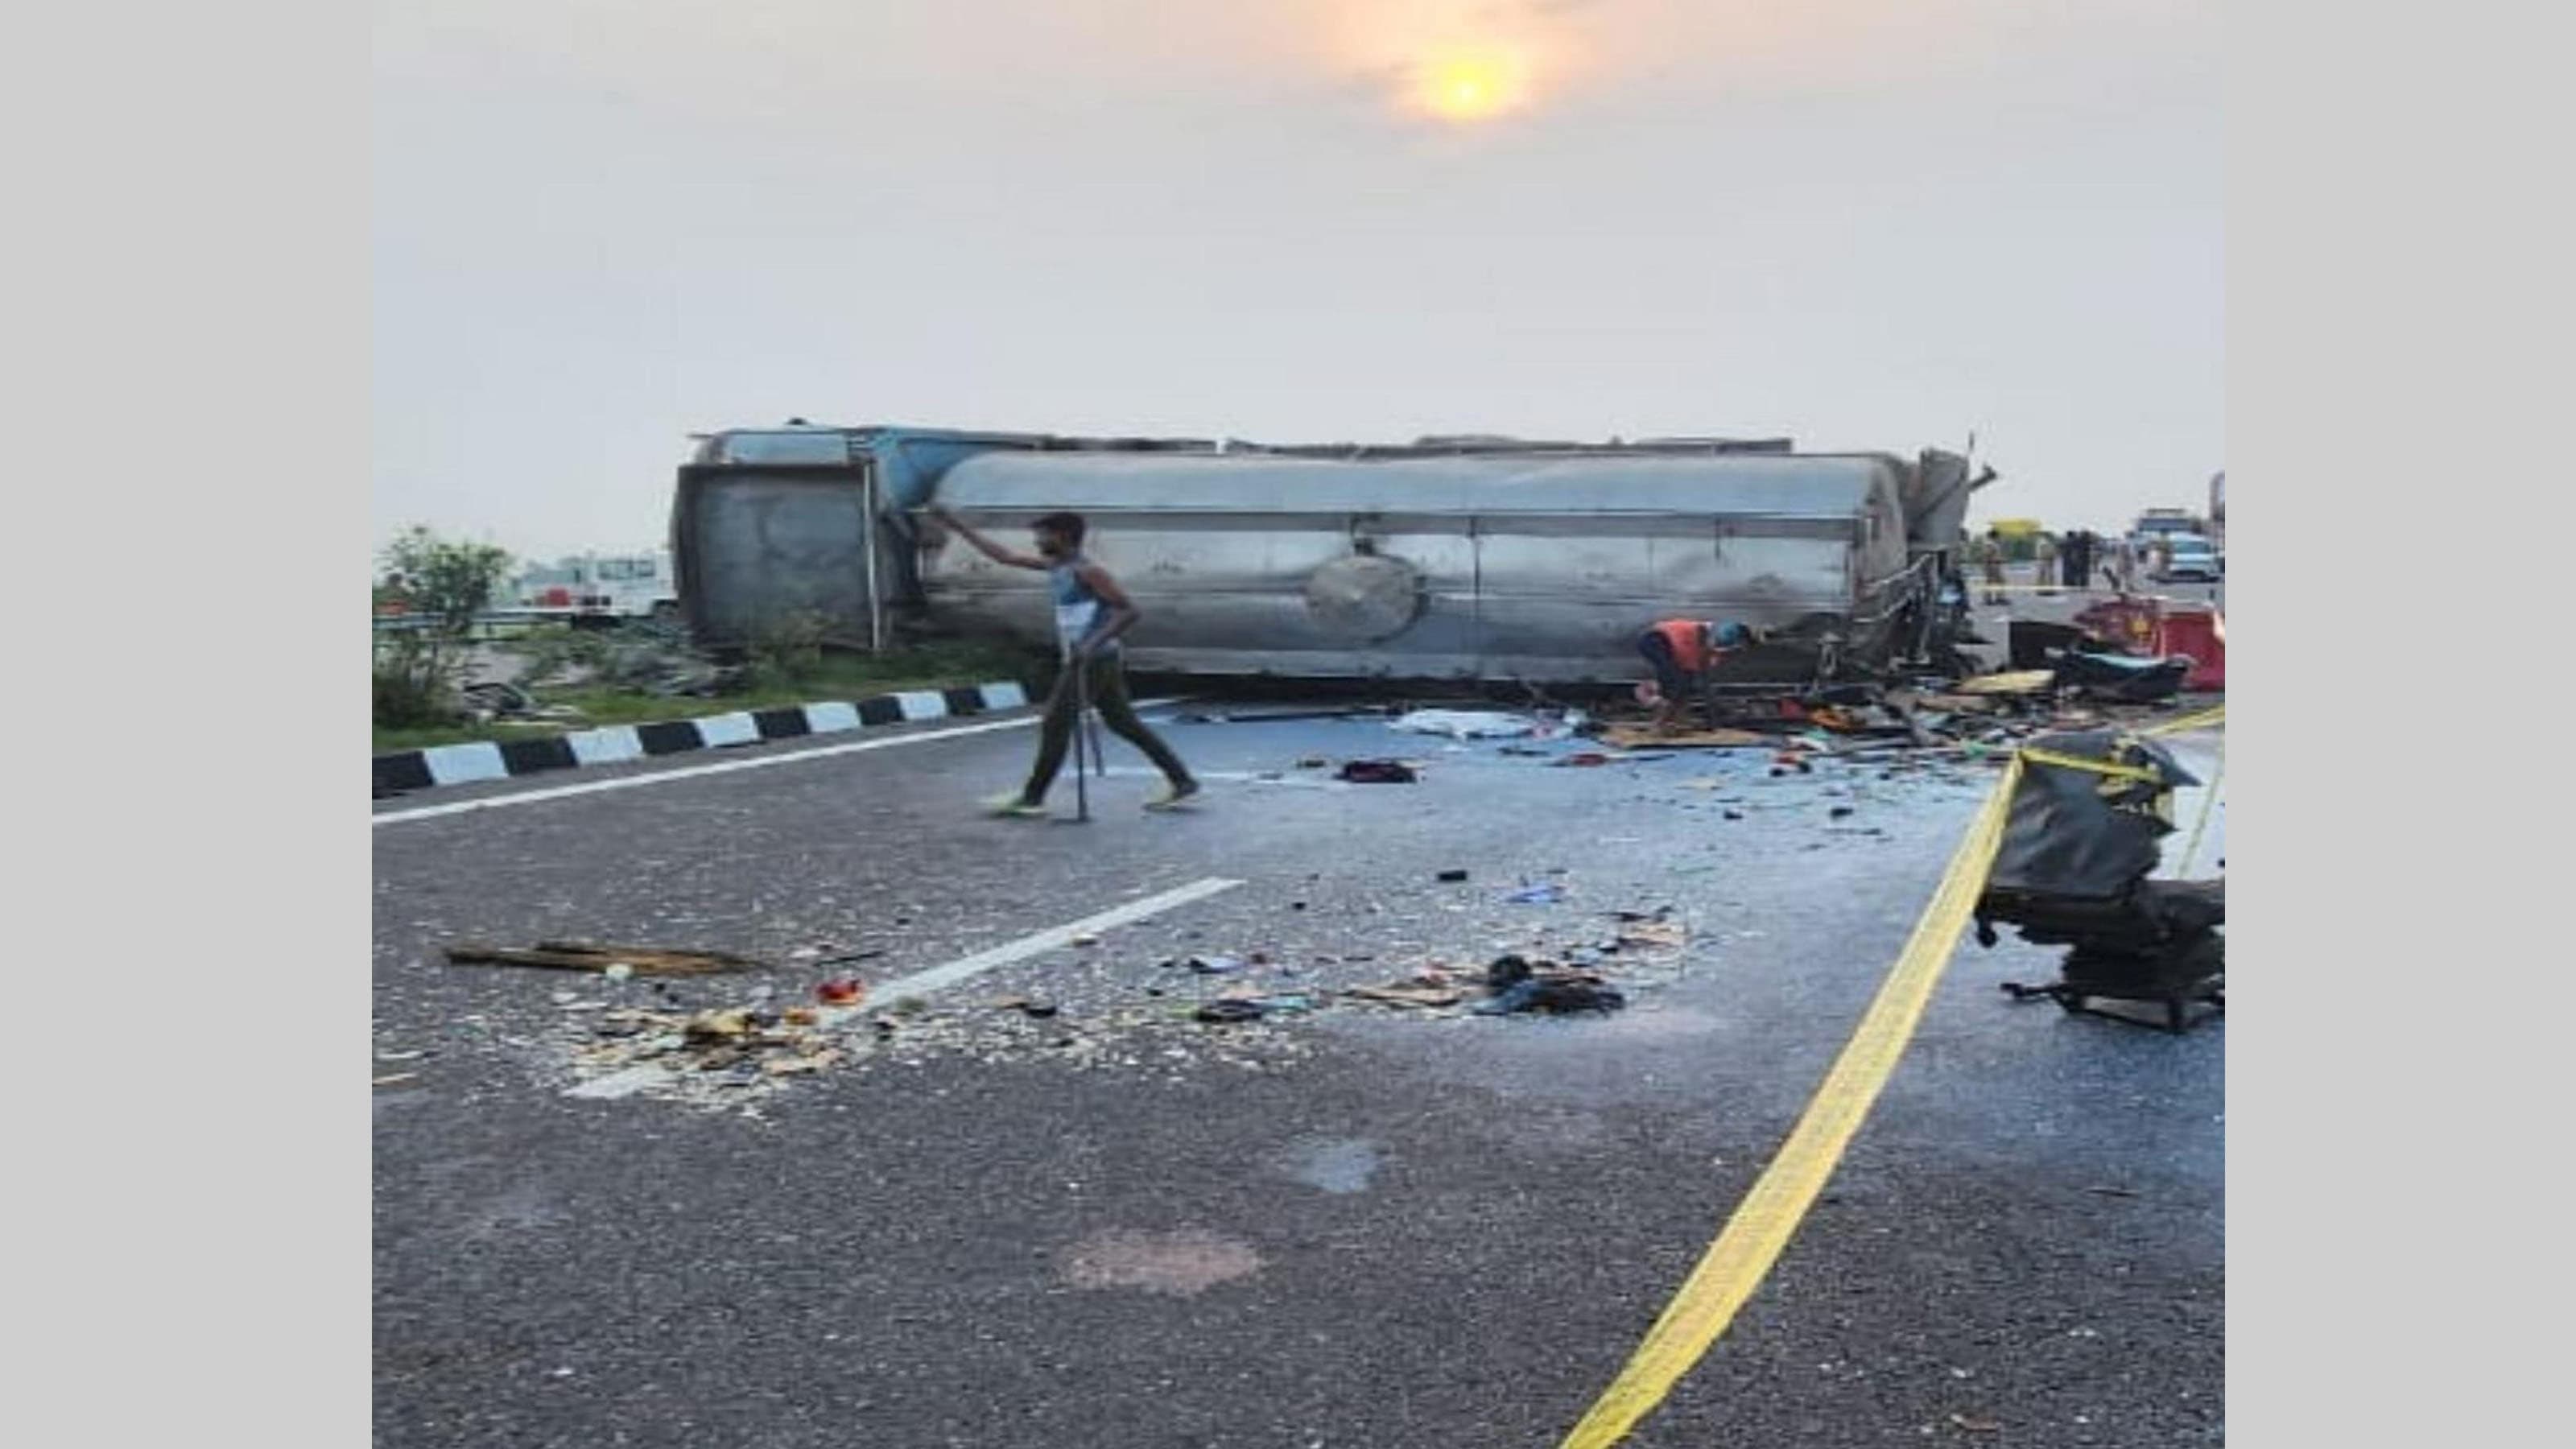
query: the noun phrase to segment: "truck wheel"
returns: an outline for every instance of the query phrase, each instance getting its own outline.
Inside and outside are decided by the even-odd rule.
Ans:
[[[650,611],[650,618],[655,624],[674,625],[680,620],[680,608],[675,600],[662,600],[654,603]]]

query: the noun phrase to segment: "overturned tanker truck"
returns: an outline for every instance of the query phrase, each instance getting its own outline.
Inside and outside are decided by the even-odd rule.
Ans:
[[[1216,440],[1086,438],[887,427],[791,427],[705,434],[677,479],[672,538],[684,617],[701,645],[739,649],[781,614],[820,615],[837,641],[871,648],[926,633],[1050,643],[1053,629],[1042,578],[992,563],[921,514],[934,500],[980,530],[1008,538],[1045,513],[1070,509],[1092,521],[1091,553],[1115,573],[1145,615],[1127,639],[1132,669],[1189,676],[1611,683],[1636,677],[1635,636],[1658,618],[1736,619],[1773,630],[1772,643],[1730,662],[1732,682],[1753,685],[1863,677],[1899,670],[1964,672],[1965,597],[1956,560],[1969,494],[1993,479],[1956,454],[1796,453],[1785,440],[1663,439],[1586,445],[1472,436],[1390,445],[1275,446]]]

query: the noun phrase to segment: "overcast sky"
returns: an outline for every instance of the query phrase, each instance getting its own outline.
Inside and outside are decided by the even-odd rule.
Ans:
[[[1477,431],[1582,439],[1672,433],[1795,437],[1802,448],[1913,450],[1967,441],[2004,473],[1977,512],[2106,528],[2150,504],[2200,504],[2224,459],[2222,141],[2215,0],[1165,0],[379,0],[375,89],[374,511],[379,537],[414,521],[537,556],[659,543],[687,433],[787,419],[1310,441]]]

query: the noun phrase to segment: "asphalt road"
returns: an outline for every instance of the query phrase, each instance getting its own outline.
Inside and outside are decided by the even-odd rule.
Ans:
[[[1741,751],[1590,768],[1395,732],[1372,720],[1168,725],[1212,789],[1192,813],[1147,816],[1141,760],[1114,739],[1089,825],[981,820],[971,805],[1023,769],[1032,732],[1013,728],[702,777],[687,760],[624,768],[667,782],[380,825],[375,832],[375,1430],[380,1446],[1550,1446],[1607,1384],[1790,1126],[1907,936],[1989,778],[1984,766],[1842,765],[1774,778],[1766,755]],[[2170,1445],[2221,1442],[2223,1022],[2179,1038],[2006,1001],[1996,982],[2050,978],[2050,952],[1964,944],[1869,1124],[1766,1284],[1633,1445]],[[683,1006],[739,1005],[765,984],[784,1005],[843,969],[880,983],[1206,879],[1242,884],[904,1003],[872,999],[855,1058],[806,1075],[603,1099],[565,1095],[609,1007],[652,1004],[647,983],[444,963],[442,945],[574,937],[729,950],[779,963],[758,975],[677,983]],[[1689,933],[1679,952],[1637,946],[1604,960],[1630,1006],[1606,1017],[1492,1017],[1349,1005],[1241,1027],[1191,1021],[1194,1003],[1247,981],[1281,994],[1602,941],[1615,911],[1665,908]],[[1423,760],[1419,784],[1339,785],[1300,759]],[[526,792],[499,783],[390,801],[378,814]],[[1015,996],[1058,1008],[1043,1019],[990,1003]],[[1215,975],[1163,962],[1241,958]],[[1552,882],[1555,904],[1506,898]]]

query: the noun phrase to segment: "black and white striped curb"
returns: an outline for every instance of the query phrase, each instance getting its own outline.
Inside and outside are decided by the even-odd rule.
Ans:
[[[606,726],[557,735],[506,741],[477,741],[373,756],[373,784],[376,797],[435,786],[510,778],[549,770],[638,760],[698,750],[762,743],[898,723],[923,721],[1025,707],[1030,701],[1022,686],[1011,681],[933,691],[909,691],[856,701],[814,703],[646,724]]]

